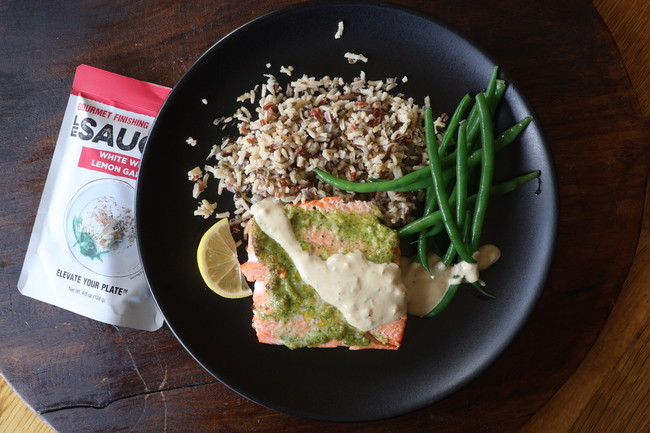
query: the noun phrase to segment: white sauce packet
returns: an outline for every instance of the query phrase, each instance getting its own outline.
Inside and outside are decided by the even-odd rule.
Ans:
[[[163,318],[156,306],[144,276],[136,244],[134,213],[136,180],[141,156],[153,120],[169,92],[168,88],[126,77],[81,64],[77,69],[28,247],[18,285],[22,294],[108,324],[152,331],[162,327]]]

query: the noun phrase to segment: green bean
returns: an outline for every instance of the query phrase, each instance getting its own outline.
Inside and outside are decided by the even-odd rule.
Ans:
[[[494,133],[496,113],[507,89],[505,81],[498,78],[499,68],[494,66],[485,91],[477,94],[472,102],[471,95],[464,95],[454,111],[439,143],[437,139],[431,106],[426,108],[424,114],[424,138],[429,161],[427,166],[395,179],[370,179],[366,181],[354,182],[339,178],[320,169],[314,170],[318,178],[341,190],[360,193],[368,193],[392,191],[399,192],[426,190],[422,216],[398,230],[398,236],[402,238],[418,233],[416,259],[430,274],[428,257],[432,250],[440,256],[440,246],[446,247],[440,262],[449,267],[454,261],[475,263],[472,253],[478,249],[486,218],[490,198],[507,193],[540,176],[540,171],[531,172],[493,186],[495,153],[512,143],[533,120],[529,115],[495,137]],[[435,315],[449,303],[459,288],[459,284],[449,287],[443,300],[426,316]],[[487,297],[494,297],[484,289],[481,281],[471,283],[479,293]],[[439,235],[444,229],[446,236],[444,242]]]
[[[463,229],[463,242],[468,242],[470,226],[475,227],[469,224],[470,214],[470,210],[462,211],[464,198],[461,191],[466,191],[466,184],[460,184],[467,179],[467,165],[465,162],[465,167],[461,167],[462,162],[466,156],[461,153],[466,147],[460,145],[461,140],[459,136],[458,154],[456,158],[457,172],[456,170],[457,182],[456,188],[457,194],[457,222]],[[486,103],[490,115],[494,114],[505,90],[505,82],[496,79],[497,73],[497,69],[495,66],[490,82],[486,91]],[[430,318],[443,310],[453,297],[457,291],[459,285],[454,285],[449,287],[447,296],[443,305],[439,305],[426,315]],[[442,261],[447,266],[452,262],[456,254],[455,247],[451,243]],[[480,125],[482,142],[485,142],[484,133],[485,111],[479,107]],[[475,282],[471,284],[481,295],[488,297],[493,298],[495,297],[483,289],[479,282]],[[467,222],[463,226],[463,216],[465,216]],[[485,153],[488,155],[493,154],[493,150]],[[479,246],[472,245],[474,251]],[[484,162],[486,158],[481,156],[481,161]],[[481,173],[486,173],[484,167]],[[483,186],[481,181],[479,188]],[[459,175],[463,172],[464,176]]]
[[[435,222],[432,227],[428,230],[426,232],[425,236],[432,237],[436,236],[440,233],[445,229],[445,226],[442,222],[442,218],[438,218],[438,222]]]
[[[418,236],[418,260],[425,270],[430,273],[428,258],[430,237],[426,236],[426,232],[420,232]],[[434,188],[429,186],[426,190],[425,199],[425,205],[423,211],[423,216],[426,217],[434,211],[437,204]]]
[[[405,192],[424,189],[432,185],[430,170],[428,167],[424,167],[408,174],[392,180],[380,179],[373,179],[368,182],[359,182],[349,181],[345,179],[339,178],[319,168],[315,168],[315,173],[319,179],[341,190],[351,192],[366,193],[392,191],[399,192]]]
[[[495,153],[513,142],[530,123],[532,122],[533,118],[532,116],[528,116],[523,119],[501,133],[495,140],[494,145]]]
[[[445,309],[449,304],[455,295],[460,285],[457,284],[449,286],[446,293],[439,303],[429,312],[422,317],[426,318],[430,318],[435,316]]]
[[[367,193],[385,191],[407,192],[426,188],[432,184],[430,170],[428,167],[424,167],[393,180],[375,179],[369,182],[354,182],[339,178],[318,168],[314,169],[318,178],[327,183],[341,190],[362,193]],[[500,134],[494,141],[494,149],[496,153],[512,143],[533,119],[530,115]],[[471,153],[468,158],[468,167],[473,167],[479,164],[481,160],[483,151],[481,148]],[[441,159],[441,165],[445,168],[453,167],[456,156],[456,150]],[[450,171],[446,171],[446,177]]]
[[[463,230],[463,241],[467,243],[468,242],[469,242],[470,231],[471,225],[468,223],[464,225]],[[468,209],[466,209],[465,214],[464,220],[467,222],[470,221],[472,212]]]
[[[455,295],[457,291],[461,284],[455,284],[449,286],[446,293],[440,303],[424,316],[428,318],[436,315],[444,309]],[[469,228],[469,224],[466,224],[463,228],[463,238],[465,242],[468,238]],[[478,285],[479,291],[482,294],[486,296],[492,296],[487,291],[481,290],[480,285]],[[468,209],[464,218],[467,222],[470,218],[471,212]],[[443,257],[443,262],[447,267],[453,259],[453,255],[446,263]],[[453,254],[455,255],[455,251],[452,244],[449,249],[453,250]],[[474,285],[479,283],[473,283]]]
[[[395,179],[391,180],[371,182],[354,182],[339,178],[316,167],[315,171],[318,178],[327,183],[341,190],[353,192],[364,193],[388,191],[397,191],[397,188],[412,184],[413,182],[421,180],[429,174],[425,171],[416,171]],[[423,189],[421,187],[416,189]]]
[[[495,139],[494,144],[495,152],[501,150],[511,144],[528,125],[534,118],[530,116],[528,116],[521,120],[503,132]],[[470,154],[468,158],[468,165],[473,166],[478,165],[482,157],[483,149],[477,149]],[[445,156],[441,161],[443,167],[453,166],[456,159],[456,153],[455,151]],[[418,170],[419,171],[425,171],[426,167]]]
[[[490,112],[494,116],[497,108],[504,94],[507,87],[505,81],[501,80],[496,80],[496,87],[495,91],[494,96],[489,102]]]
[[[417,219],[404,226],[398,230],[398,235],[401,237],[409,236],[431,227],[442,221],[442,216],[440,210],[438,210],[425,217]],[[533,171],[493,186],[490,189],[490,197],[496,197],[513,191],[522,185],[530,181],[539,177],[541,173],[540,171]],[[477,194],[468,197],[467,202],[468,207],[474,206],[477,198]]]
[[[441,233],[444,229],[444,225],[442,222],[441,214],[438,212],[434,212],[429,216],[434,218],[430,221],[433,222],[421,230],[428,229],[425,233],[425,236],[429,237],[433,237]],[[437,216],[437,218],[434,217]],[[422,220],[422,218],[419,219]],[[399,235],[399,230],[398,233]]]
[[[474,104],[467,119],[468,127],[468,142],[471,148],[478,135],[479,129],[479,124],[478,113],[476,105]]]
[[[418,190],[425,189],[432,186],[432,181],[430,178],[430,171],[429,173],[429,177],[427,178],[420,179],[402,186],[395,187],[394,189],[391,189],[391,191],[400,192],[406,192]],[[429,171],[428,167],[425,171]]]
[[[494,66],[488,85],[484,94],[487,102],[488,100],[491,106],[493,100],[494,102],[496,93],[498,74],[499,70],[498,66]]]
[[[497,152],[503,149],[513,142],[519,135],[532,121],[534,117],[528,116],[501,133],[494,141],[494,151]],[[430,172],[429,168],[425,167],[409,174],[414,181],[394,190],[400,192],[410,191],[418,189],[423,189],[431,185]],[[450,179],[453,175],[453,169],[456,159],[456,150],[441,159],[441,165],[445,168],[444,175],[446,179]],[[478,149],[470,154],[467,160],[468,168],[474,167],[480,164],[482,157],[483,149]],[[402,179],[406,176],[404,176],[398,179]]]
[[[397,192],[404,192],[417,190],[424,189],[433,185],[430,173],[430,169],[426,168],[429,173],[429,177],[427,178],[421,179],[401,187],[391,190]],[[452,179],[455,175],[455,171],[454,167],[449,167],[442,170],[443,179],[445,183]],[[478,159],[474,166],[480,161]]]
[[[393,180],[374,180],[368,183],[359,183],[349,181],[335,177],[319,169],[316,169],[317,176],[331,185],[343,190],[355,192],[374,192],[383,191],[406,192],[425,189],[433,185],[431,177],[430,169],[426,167],[409,174]],[[455,176],[455,170],[453,166],[448,166],[443,171],[443,178],[446,183]],[[468,160],[473,167],[480,163],[480,154],[475,157]],[[405,177],[417,173],[418,177],[412,176],[407,183]],[[398,184],[397,180],[404,180]],[[360,185],[366,185],[362,188]],[[393,185],[392,189],[389,185]],[[454,156],[456,155],[454,150]],[[392,184],[387,183],[392,182]]]
[[[489,106],[494,106],[495,110],[506,88],[500,89],[501,85],[505,86],[505,81],[497,79],[499,70],[497,65],[495,66],[490,77],[486,91],[483,93]],[[470,145],[470,149],[473,149],[476,141],[480,133],[480,122],[478,108],[475,103],[468,119],[468,142]],[[499,87],[499,93],[496,92]],[[502,84],[498,84],[500,80]]]
[[[497,136],[494,141],[494,149],[495,153],[503,149],[515,141],[521,133],[533,120],[533,116],[527,116]],[[421,187],[413,189],[422,189],[428,187],[429,177],[424,175],[429,175],[429,169],[425,167],[409,174],[412,175],[411,179],[415,179],[420,184],[412,183],[413,187],[417,186]],[[456,150],[441,159],[441,165],[446,169],[445,173],[447,177],[450,175],[449,167],[453,167],[456,160]],[[474,167],[480,164],[482,158],[483,148],[474,151],[468,157],[468,168]],[[408,182],[401,191],[410,191],[410,185]]]
[[[464,113],[472,100],[471,96],[467,93],[461,100],[456,109],[449,122],[438,150],[438,153],[441,158],[444,156],[447,147],[451,141],[461,120]]]
[[[467,140],[467,127],[466,123],[462,123],[459,127],[457,150],[456,175],[456,216],[457,222],[461,227],[464,222],[466,206],[468,181]]]
[[[442,263],[446,266],[448,266],[452,261],[456,255],[457,252],[453,243],[450,243],[444,255],[441,260]]]
[[[494,151],[495,153],[503,149],[513,142],[532,121],[534,117],[528,116],[523,119],[500,134],[494,141]],[[429,176],[424,176],[430,174],[427,166],[409,174],[410,175],[419,174],[411,177],[416,180],[391,191],[404,192],[427,188],[432,182]],[[456,150],[441,159],[441,164],[445,169],[443,172],[446,180],[450,179],[455,174],[452,165],[456,159]],[[468,168],[473,168],[481,163],[483,152],[481,147],[470,154],[467,159],[467,164]],[[402,179],[406,176],[399,178]]]
[[[473,251],[478,249],[480,238],[482,231],[490,195],[490,189],[492,185],[492,181],[494,169],[494,138],[492,120],[487,103],[483,94],[478,93],[475,99],[479,110],[479,114],[481,121],[481,140],[483,152],[481,163],[481,172],[475,209],[472,224],[470,244]]]
[[[432,185],[429,167],[424,167],[406,176],[418,174],[410,178],[411,182],[405,182],[404,186],[399,186],[389,190],[397,192],[407,192],[426,188]],[[511,144],[523,130],[534,119],[528,116],[500,134],[494,141],[494,152],[499,151]],[[452,165],[456,159],[456,150],[448,155],[441,159],[441,164],[444,169],[443,174],[445,181],[453,178],[455,170]],[[483,151],[482,148],[474,151],[467,158],[467,168],[472,168],[477,166],[481,163]],[[390,181],[385,181],[381,183],[392,182]],[[404,179],[404,176],[397,179]]]
[[[443,255],[442,261],[445,266],[449,266],[449,265],[454,259],[456,255],[456,251],[452,244],[450,244],[446,253],[444,257]],[[470,224],[464,224],[463,226],[462,233],[461,237],[462,237],[464,243],[467,243],[469,239]],[[465,221],[469,221],[471,217],[471,211],[467,210],[464,217]]]
[[[417,260],[420,264],[427,272],[431,273],[429,266],[428,256],[430,249],[430,237],[426,235],[425,231],[418,234],[417,247]]]
[[[476,281],[470,284],[482,295],[488,298],[492,299],[496,298],[495,296],[485,290],[482,286],[478,281]]]
[[[456,200],[456,222],[459,228],[464,228],[465,222],[465,216],[466,210],[468,177],[467,164],[467,124],[464,122],[458,128],[457,152],[456,165],[456,184],[454,188]],[[447,267],[456,255],[455,245],[451,242],[442,261]],[[463,243],[465,243],[466,236],[463,236]]]
[[[527,183],[534,179],[538,178],[542,173],[538,170],[533,171],[511,179],[496,185],[493,185],[490,189],[490,196],[494,197],[506,194],[506,193],[511,192],[518,188],[518,187]],[[472,195],[474,196],[468,198],[468,206],[470,203],[470,198],[473,204],[476,199],[476,194]]]
[[[439,157],[436,146],[436,140],[434,131],[432,110],[429,106],[425,111],[425,137],[429,159],[429,163],[433,181],[433,185],[445,228],[450,239],[461,258],[469,263],[474,263],[473,259],[465,246],[462,242],[461,237],[451,211],[448,196],[445,190],[445,186]]]

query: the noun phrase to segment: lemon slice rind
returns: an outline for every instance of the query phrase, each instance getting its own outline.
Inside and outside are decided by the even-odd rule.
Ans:
[[[231,233],[227,217],[220,220],[208,229],[202,236],[197,249],[197,262],[200,274],[208,288],[222,297],[233,299],[250,296],[252,292],[241,272],[236,249],[236,245]]]

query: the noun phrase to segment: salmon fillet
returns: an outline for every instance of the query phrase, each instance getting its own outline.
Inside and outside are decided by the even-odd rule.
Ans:
[[[291,348],[308,347],[329,348],[343,346],[352,349],[398,349],[402,341],[406,320],[406,315],[395,321],[364,333],[347,324],[338,310],[321,299],[315,289],[303,282],[293,264],[281,247],[266,235],[252,219],[247,227],[249,243],[246,248],[250,259],[240,267],[249,281],[254,282],[253,303],[253,325],[259,342],[269,344],[284,345]],[[367,259],[376,263],[398,262],[399,258],[399,240],[395,231],[378,222],[379,210],[368,202],[357,201],[347,202],[340,198],[325,198],[297,205],[285,206],[285,213],[291,222],[293,230],[303,249],[317,255],[325,261],[331,254],[361,251]]]

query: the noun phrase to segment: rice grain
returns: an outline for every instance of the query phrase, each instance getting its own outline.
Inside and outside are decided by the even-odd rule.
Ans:
[[[390,93],[400,80],[394,78],[366,81],[366,74],[362,72],[349,84],[339,77],[323,77],[319,79],[305,75],[288,83],[284,91],[273,74],[263,74],[267,81],[261,85],[261,95],[255,104],[249,91],[237,99],[242,104],[235,114],[239,135],[223,140],[219,154],[214,147],[208,156],[215,159],[215,165],[206,171],[219,180],[219,193],[226,189],[235,195],[235,220],[231,223],[245,225],[250,216],[249,205],[267,197],[274,197],[286,203],[294,203],[334,196],[372,201],[384,212],[386,223],[394,227],[410,221],[416,202],[421,198],[422,192],[357,194],[340,191],[317,179],[313,170],[318,167],[336,176],[359,182],[374,179],[393,179],[428,164],[422,129],[423,108],[414,103],[413,99]],[[435,126],[445,127],[439,118]]]

